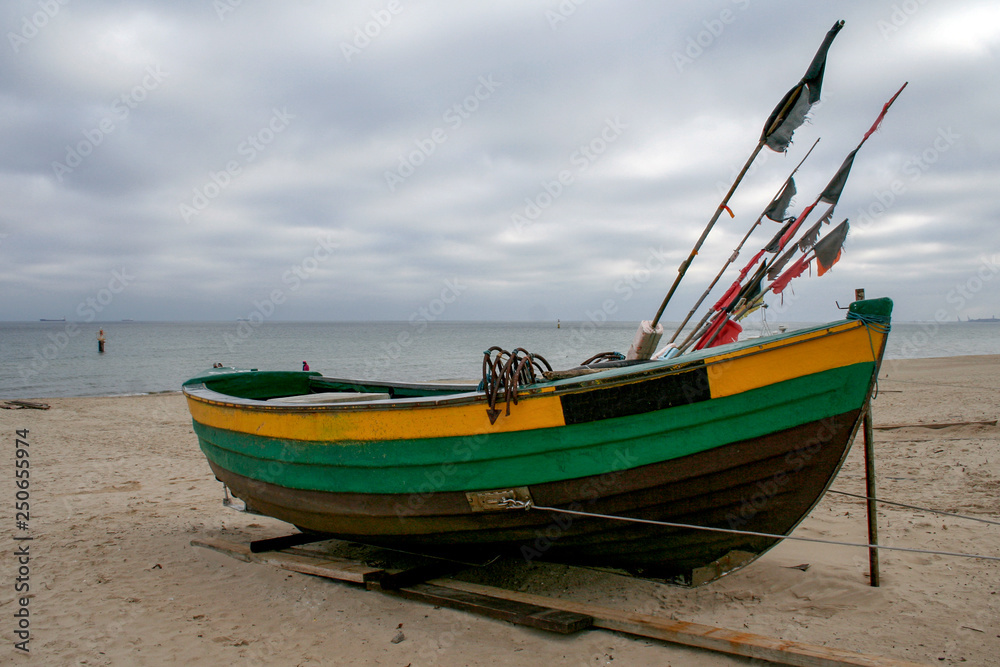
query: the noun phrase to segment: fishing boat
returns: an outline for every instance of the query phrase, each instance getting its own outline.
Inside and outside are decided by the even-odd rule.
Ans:
[[[688,256],[652,321],[643,321],[627,354],[597,354],[575,368],[553,371],[543,357],[524,351],[487,350],[482,361],[482,381],[477,384],[397,383],[335,378],[312,372],[212,370],[183,384],[199,444],[217,478],[252,511],[280,519],[307,533],[455,559],[488,558],[501,554],[608,569],[653,579],[698,586],[747,564],[789,535],[819,501],[841,467],[867,410],[888,336],[892,305],[889,299],[856,300],[843,321],[741,341],[739,321],[814,265],[821,276],[839,261],[849,227],[846,220],[820,239],[822,225],[829,224],[858,150],[878,128],[901,87],[813,203],[797,215],[786,215],[795,187],[791,174],[665,347],[657,350],[663,328],[660,317],[723,210],[758,154],[765,147],[782,153],[820,95],[827,51],[844,22],[839,20],[828,32],[802,79],[782,98],[769,117],[754,150]],[[678,335],[764,218],[782,226],[683,341]],[[811,228],[803,223],[820,202],[830,207]]]
[[[867,408],[885,346],[892,306],[888,298],[852,302],[845,320],[692,352],[667,360],[599,361],[562,372],[523,372],[539,362],[534,354],[511,355],[505,367],[520,367],[497,385],[500,364],[484,363],[484,381],[479,386],[369,382],[328,377],[316,372],[213,370],[183,385],[199,444],[217,478],[251,510],[288,522],[302,530],[362,543],[451,557],[511,554],[528,559],[607,568],[643,577],[690,585],[703,584],[751,562],[790,533],[820,500],[844,461]]]

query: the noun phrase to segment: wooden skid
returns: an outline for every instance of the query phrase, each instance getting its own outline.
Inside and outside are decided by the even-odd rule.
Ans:
[[[244,561],[271,564],[285,569],[342,581],[365,584],[371,589],[406,598],[468,611],[526,626],[567,634],[592,627],[781,664],[805,667],[917,667],[917,663],[850,652],[830,647],[813,645],[593,605],[444,578],[390,590],[378,584],[385,574],[396,574],[392,570],[376,568],[345,559],[286,552],[251,553],[248,545],[210,538],[191,540],[192,545],[210,549]]]
[[[571,611],[550,608],[543,604],[522,602],[475,591],[463,591],[436,584],[422,583],[426,579],[440,574],[442,568],[455,569],[452,564],[432,564],[402,571],[373,567],[345,559],[311,555],[298,551],[294,553],[283,551],[252,552],[247,546],[210,538],[192,540],[191,544],[229,555],[244,561],[273,565],[283,569],[347,582],[364,584],[371,590],[376,590],[401,597],[475,613],[493,618],[562,634],[569,634],[591,627],[593,620],[590,616]]]
[[[484,592],[458,590],[450,587],[434,584],[418,584],[391,591],[391,595],[475,613],[493,618],[562,634],[571,634],[593,626],[593,618],[589,615],[552,608],[543,604],[529,603],[494,596]],[[446,582],[451,580],[440,580]]]

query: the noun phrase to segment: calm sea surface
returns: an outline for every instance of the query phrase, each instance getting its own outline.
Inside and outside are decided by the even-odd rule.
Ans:
[[[593,354],[605,351],[627,351],[638,323],[610,322],[597,326],[580,322],[544,323],[506,322],[420,322],[316,323],[252,322],[200,323],[130,322],[87,323],[61,322],[0,323],[0,398],[25,398],[135,394],[178,390],[184,381],[219,362],[227,366],[268,370],[298,370],[305,359],[312,369],[336,377],[408,381],[457,380],[479,381],[483,351],[495,344],[509,350],[519,346],[546,357],[555,369],[572,367]],[[1000,324],[954,323],[893,323],[886,358],[936,357],[1000,353]],[[105,330],[106,352],[98,353],[97,330]],[[747,324],[745,336],[759,334],[760,322]],[[789,324],[789,330],[805,325]]]

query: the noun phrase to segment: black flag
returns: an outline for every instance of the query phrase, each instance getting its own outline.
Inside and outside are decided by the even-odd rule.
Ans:
[[[797,192],[794,180],[790,177],[785,186],[780,193],[772,202],[765,213],[766,217],[777,222],[783,222],[788,208],[792,199]]]
[[[860,146],[853,150],[847,157],[837,172],[823,191],[819,198],[820,200],[833,205],[837,204],[844,188],[858,150]]]
[[[840,259],[841,251],[849,230],[849,221],[845,219],[841,224],[836,227],[822,239],[815,244],[814,250],[818,266],[818,275],[821,276],[831,268]]]
[[[844,21],[840,20],[830,29],[805,74],[798,84],[787,93],[773,110],[764,127],[761,138],[769,148],[777,152],[785,152],[791,141],[793,133],[804,121],[810,109],[820,98],[827,53],[834,39],[844,25]]]

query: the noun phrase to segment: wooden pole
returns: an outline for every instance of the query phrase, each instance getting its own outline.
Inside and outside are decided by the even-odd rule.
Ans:
[[[865,459],[865,472],[867,505],[866,510],[868,525],[868,543],[872,545],[878,545],[877,508],[876,495],[877,491],[872,417],[871,412],[871,401],[870,396],[865,409],[863,421],[863,432]],[[880,587],[879,555],[877,546],[869,547],[870,585],[874,587]],[[855,301],[865,300],[865,288],[857,288],[855,292]]]
[[[651,326],[654,330],[670,300],[707,237],[718,220],[723,210],[728,210],[728,203],[758,155],[766,143],[766,138],[762,137],[759,141],[716,210],[686,259],[682,263],[678,269],[678,274],[661,304],[652,321]]]
[[[811,148],[785,180],[771,201],[755,222],[746,233],[730,257],[710,284],[675,331],[669,342],[673,343],[691,318],[704,301],[721,278],[728,267],[738,258],[739,254],[746,242],[754,231],[761,223],[768,211],[792,181],[795,174],[809,156],[820,140],[818,137]],[[701,327],[700,323],[695,329],[695,332]],[[706,318],[711,315],[711,310]]]
[[[868,528],[868,539],[870,545],[878,545],[878,539],[876,493],[876,484],[875,461],[873,442],[871,408],[870,401],[867,406],[863,422],[864,433],[865,465]],[[879,555],[877,546],[870,546],[869,551],[870,577],[870,586],[875,587],[880,587],[879,564]]]

